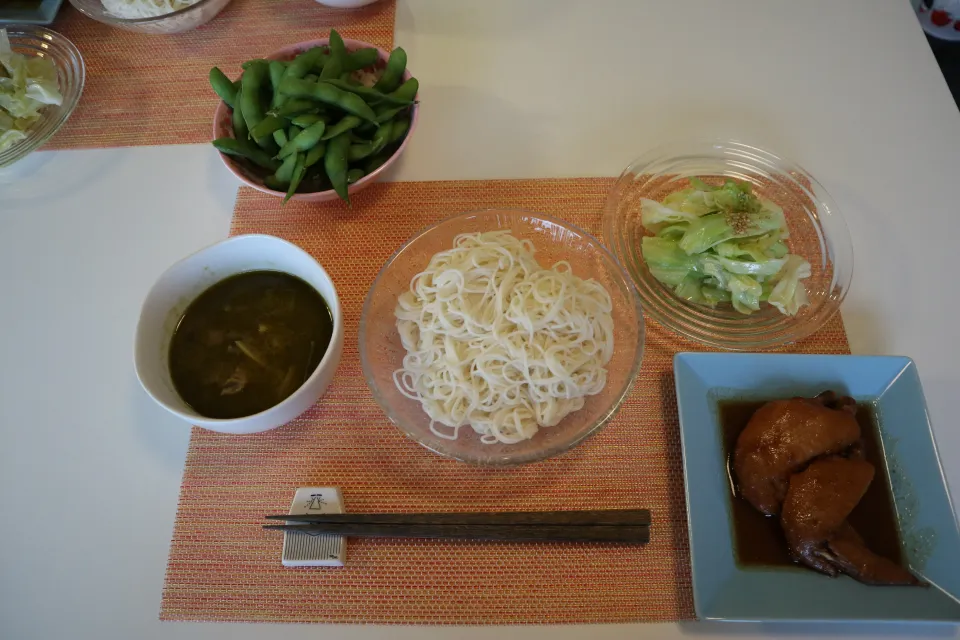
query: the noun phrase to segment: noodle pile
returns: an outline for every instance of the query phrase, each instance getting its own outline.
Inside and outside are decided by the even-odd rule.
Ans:
[[[155,17],[174,12],[197,3],[200,0],[101,0],[105,9],[115,16],[124,19],[135,19]]]
[[[456,440],[460,427],[470,425],[486,444],[519,442],[533,437],[540,427],[556,426],[566,415],[583,407],[585,397],[599,393],[606,385],[606,368],[613,352],[612,302],[609,293],[595,279],[583,280],[573,275],[569,263],[559,261],[550,269],[542,269],[535,259],[532,242],[518,239],[504,231],[457,235],[453,249],[434,254],[425,270],[412,278],[410,290],[400,295],[395,312],[399,334],[406,352],[402,368],[394,372],[394,381],[403,395],[419,401],[431,420],[430,430],[439,437]]]

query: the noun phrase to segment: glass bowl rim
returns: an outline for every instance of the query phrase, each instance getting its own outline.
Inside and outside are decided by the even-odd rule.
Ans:
[[[61,33],[52,29],[45,25],[31,24],[0,25],[5,30],[15,49],[18,44],[27,43],[44,43],[55,39],[67,54],[65,58],[54,53],[50,56],[55,58],[58,64],[64,64],[69,67],[76,67],[78,81],[74,84],[67,86],[62,85],[63,79],[58,75],[59,88],[64,100],[57,108],[62,110],[58,121],[49,130],[36,136],[32,135],[49,124],[44,115],[27,130],[27,137],[9,148],[0,152],[0,168],[7,167],[25,158],[48,142],[63,126],[73,114],[81,99],[86,85],[86,63],[79,49],[74,42]]]
[[[686,304],[670,290],[661,295],[641,292],[641,286],[637,289],[648,313],[660,324],[681,337],[711,348],[732,351],[770,350],[793,344],[817,332],[838,313],[850,289],[855,264],[852,239],[845,219],[835,201],[819,180],[797,162],[759,146],[734,138],[715,136],[683,138],[660,144],[644,152],[631,161],[614,181],[605,198],[602,227],[606,239],[619,263],[621,238],[614,223],[619,219],[616,194],[618,185],[629,176],[641,175],[639,169],[657,161],[674,160],[686,157],[704,156],[709,149],[719,150],[732,149],[750,154],[779,174],[797,173],[809,182],[809,191],[816,208],[825,210],[836,227],[829,234],[818,218],[811,220],[818,232],[833,249],[832,254],[848,263],[842,278],[835,273],[829,293],[839,288],[839,296],[817,307],[820,316],[799,321],[795,318],[790,319],[787,329],[773,336],[761,333],[739,340],[721,334],[722,330],[706,335],[674,321],[671,315],[677,315],[663,309],[667,299]],[[633,282],[633,272],[621,263]],[[649,303],[648,298],[653,298],[653,304]]]
[[[576,224],[551,215],[522,208],[498,207],[489,207],[464,212],[446,217],[419,230],[390,255],[378,272],[365,297],[358,326],[358,347],[360,354],[361,372],[374,399],[389,420],[404,436],[430,451],[444,457],[477,466],[490,467],[510,467],[539,461],[565,453],[597,433],[615,417],[635,386],[645,353],[646,330],[643,309],[637,289],[630,275],[613,254],[597,237]],[[366,354],[366,343],[365,334],[373,294],[389,269],[401,254],[412,245],[444,224],[474,216],[494,213],[532,217],[564,227],[577,233],[586,239],[606,258],[625,286],[627,295],[637,316],[638,337],[635,351],[628,376],[618,395],[594,422],[574,439],[552,448],[539,450],[520,456],[497,460],[480,460],[439,449],[430,445],[408,430],[383,398],[371,373],[372,366]]]
[[[121,18],[113,15],[104,6],[101,16],[108,18],[110,22],[119,25],[140,25],[149,24],[162,21],[177,16],[181,16],[195,9],[218,0],[199,0],[196,3],[171,12],[156,16],[141,18]],[[81,13],[85,16],[94,20],[101,21],[99,17],[94,15],[76,2],[70,0],[70,4]],[[233,0],[227,0],[227,5]]]

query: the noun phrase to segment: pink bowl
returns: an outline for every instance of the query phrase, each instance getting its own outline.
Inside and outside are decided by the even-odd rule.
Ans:
[[[404,151],[417,125],[419,114],[419,104],[415,103],[411,109],[411,125],[403,141],[391,157],[381,166],[348,187],[348,193],[353,194],[360,191],[374,182],[385,172]],[[285,197],[286,193],[270,189],[263,184],[263,178],[259,176],[227,155],[221,153],[220,156],[225,166],[243,183],[262,192],[281,198]],[[232,122],[232,110],[223,102],[219,102],[214,116],[213,138],[234,137]],[[287,61],[310,48],[329,45],[329,38],[323,38],[290,45],[268,55],[265,59]],[[369,43],[344,38],[345,48],[350,52],[364,48],[376,48],[378,52],[378,60],[374,66],[377,71],[382,71],[389,57],[389,53]],[[322,202],[339,199],[336,193],[333,189],[325,191],[295,194],[291,199],[309,202]],[[404,73],[404,82],[413,76],[407,68]]]

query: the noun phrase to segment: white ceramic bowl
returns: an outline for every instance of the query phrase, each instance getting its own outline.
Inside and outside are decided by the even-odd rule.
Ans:
[[[342,311],[333,281],[319,263],[310,255],[295,245],[273,236],[265,235],[243,235],[231,238],[201,250],[171,266],[152,287],[143,304],[135,338],[135,367],[139,381],[148,394],[160,405],[175,415],[192,424],[216,431],[237,434],[255,433],[272,429],[291,421],[312,405],[322,396],[332,379],[341,358],[344,333]],[[329,305],[333,320],[333,333],[329,348],[316,369],[300,388],[280,403],[262,412],[249,416],[231,419],[214,419],[201,416],[182,400],[172,384],[169,369],[169,345],[179,320],[190,303],[207,288],[231,275],[256,270],[282,271],[298,277],[316,289]]]

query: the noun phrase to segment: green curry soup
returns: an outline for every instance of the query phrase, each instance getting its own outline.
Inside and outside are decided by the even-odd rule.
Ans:
[[[190,304],[180,320],[171,341],[169,363],[172,381],[181,398],[204,417],[224,419],[248,416],[268,409],[291,395],[315,371],[331,341],[333,325],[330,309],[321,295],[303,280],[285,273],[273,271],[253,271],[232,276],[217,283],[206,290]]]

